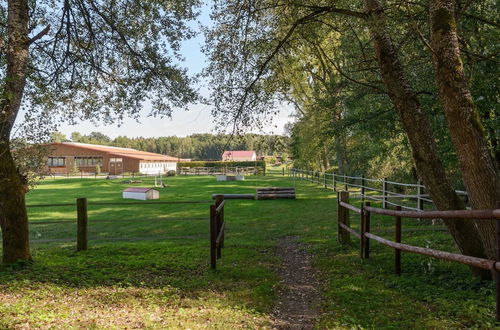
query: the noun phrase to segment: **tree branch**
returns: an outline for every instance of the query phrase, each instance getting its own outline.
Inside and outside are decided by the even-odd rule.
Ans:
[[[50,25],[47,25],[46,27],[37,34],[28,40],[28,45],[30,45],[36,41],[40,39],[47,34],[50,30]]]
[[[317,9],[311,13],[295,21],[290,28],[283,39],[280,40],[278,44],[273,51],[265,60],[258,71],[255,78],[252,81],[246,88],[238,110],[235,116],[234,115],[233,131],[236,131],[236,126],[241,115],[247,99],[250,92],[254,87],[257,82],[262,76],[268,65],[271,61],[277,54],[281,50],[283,46],[290,38],[297,27],[309,21],[326,12],[326,9]]]

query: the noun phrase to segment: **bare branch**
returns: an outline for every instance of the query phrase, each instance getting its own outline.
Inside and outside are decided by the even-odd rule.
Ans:
[[[50,25],[47,26],[37,34],[28,40],[28,45],[30,45],[36,41],[40,39],[47,34],[50,30]]]

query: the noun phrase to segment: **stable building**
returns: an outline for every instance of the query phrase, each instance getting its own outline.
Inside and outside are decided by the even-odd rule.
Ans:
[[[79,172],[96,173],[96,166],[100,166],[101,172],[108,173],[112,175],[118,175],[126,173],[159,174],[177,170],[177,163],[184,160],[178,158],[160,154],[136,150],[134,149],[80,143],[67,142],[53,143],[49,145],[49,154],[45,170],[46,173],[55,174],[64,174],[73,172],[76,167]]]
[[[256,152],[254,151],[239,150],[236,150],[232,151],[224,151],[223,155],[222,156],[222,161],[255,161],[256,159]]]

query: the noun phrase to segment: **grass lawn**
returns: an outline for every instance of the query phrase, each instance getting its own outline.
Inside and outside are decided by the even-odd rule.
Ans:
[[[214,177],[189,177],[181,176],[167,179],[167,188],[159,188],[163,201],[207,201],[206,204],[119,206],[89,205],[89,251],[75,253],[76,207],[29,208],[32,249],[35,262],[27,266],[0,266],[0,328],[221,328],[270,328],[272,322],[270,314],[276,301],[276,290],[280,285],[274,270],[277,260],[275,255],[276,237],[295,235],[308,245],[321,275],[323,295],[321,319],[318,328],[350,329],[355,328],[494,328],[494,284],[472,280],[466,266],[403,253],[403,276],[392,275],[392,250],[372,242],[371,259],[362,261],[358,256],[358,242],[354,237],[352,245],[342,246],[336,242],[336,201],[333,193],[314,184],[301,181],[294,182],[281,176],[249,177],[243,182],[216,182]],[[269,201],[231,200],[226,203],[226,245],[216,271],[209,270],[208,227],[208,205],[212,193],[253,193],[256,187],[296,185],[299,199]],[[28,204],[73,202],[77,197],[87,197],[90,201],[121,201],[121,191],[128,186],[119,180],[85,179],[46,179],[28,195]],[[444,232],[404,232],[403,242],[423,246],[454,251],[450,237]],[[392,229],[392,219],[385,217],[374,217],[371,224],[374,231]],[[404,228],[418,227],[417,222],[405,219]],[[153,180],[149,180],[136,186],[151,186]],[[352,215],[354,227],[360,220]],[[391,232],[381,235],[390,238]],[[49,221],[54,223],[36,224]]]

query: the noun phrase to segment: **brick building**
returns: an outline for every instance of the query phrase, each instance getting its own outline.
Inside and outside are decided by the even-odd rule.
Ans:
[[[177,161],[186,161],[183,159],[179,159],[175,157],[132,149],[80,143],[67,142],[50,144],[51,148],[47,161],[45,172],[55,174],[63,174],[70,173],[76,166],[78,171],[92,173],[96,172],[96,166],[99,165],[102,172],[112,174],[132,173],[155,174],[164,173],[171,170],[177,170]]]

